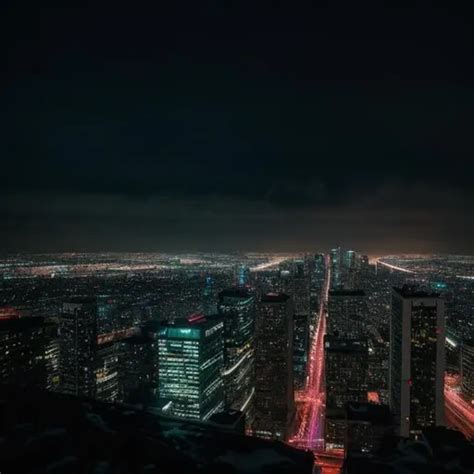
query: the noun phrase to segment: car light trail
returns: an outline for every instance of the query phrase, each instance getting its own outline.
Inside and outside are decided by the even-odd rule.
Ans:
[[[388,268],[399,271],[412,274],[413,274],[417,273],[413,271],[405,268],[394,265],[388,263],[383,261],[380,258],[376,260],[377,265],[378,264],[380,264]]]
[[[474,439],[474,406],[471,406],[462,396],[459,389],[459,376],[447,374],[445,378],[445,407],[446,421],[448,425],[460,431],[469,439]]]
[[[312,342],[308,366],[308,376],[305,390],[297,393],[297,399],[299,406],[299,425],[294,436],[289,441],[291,444],[300,448],[309,449],[316,451],[322,450],[324,445],[324,418],[325,402],[324,379],[324,337],[326,329],[326,310],[330,279],[329,260],[326,255],[326,267],[325,278],[321,295],[320,309],[318,317],[317,328]]]

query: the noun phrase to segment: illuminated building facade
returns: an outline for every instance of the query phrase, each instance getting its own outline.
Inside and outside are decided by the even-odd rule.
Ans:
[[[115,305],[110,300],[104,301],[91,297],[89,298],[75,298],[63,303],[60,319],[59,333],[60,337],[60,392],[90,397],[110,402],[118,400],[119,395],[118,350],[116,335],[124,336],[123,331],[114,331],[110,322],[115,316]]]
[[[118,344],[115,342],[108,342],[97,347],[95,358],[95,398],[99,400],[108,401],[116,401],[119,397],[119,357]]]
[[[57,391],[60,387],[60,344],[58,332],[58,324],[51,322],[47,322],[45,327],[46,335],[46,339],[44,352],[44,356],[47,376],[46,385],[46,389],[50,391]]]
[[[307,374],[307,366],[310,344],[310,333],[309,314],[294,314],[294,332],[293,357],[294,381],[295,389],[300,389],[304,387]]]
[[[262,297],[257,309],[256,328],[256,388],[255,405],[256,413],[253,431],[258,436],[266,438],[285,440],[292,434],[295,411],[293,375],[293,304],[290,297],[284,294],[270,293]]]
[[[246,288],[235,288],[222,291],[219,295],[218,310],[224,322],[224,359],[223,378],[226,409],[238,410],[245,413],[248,425],[252,423],[254,410],[255,378],[254,332],[255,328],[255,296],[253,290]]]
[[[174,416],[194,420],[208,420],[214,413],[224,410],[224,398],[222,377],[223,359],[223,322],[220,317],[195,314],[183,319],[179,319],[172,323],[168,323],[161,328],[158,337],[159,369],[159,393],[160,403],[165,413]]]
[[[144,334],[130,337],[121,341],[119,358],[121,395],[124,401],[128,403],[141,404],[145,406],[155,405],[158,394],[158,344],[157,340],[149,335],[149,330]]]
[[[361,290],[353,290],[339,289],[329,291],[328,310],[328,334],[335,335],[345,338],[357,338],[366,336],[367,310],[365,292]]]
[[[381,447],[384,438],[392,434],[393,428],[393,420],[389,409],[387,405],[378,405],[370,403],[349,402],[346,406],[347,433],[345,443],[346,454],[353,454],[362,455],[378,451]]]
[[[390,371],[389,375],[390,395],[390,408],[395,414],[400,436],[406,437],[418,434],[425,427],[444,424],[444,384],[445,362],[445,327],[444,302],[437,293],[427,293],[409,285],[402,288],[394,288],[392,295],[392,312],[390,328]]]
[[[367,402],[368,350],[367,339],[347,339],[328,335],[324,337],[325,359],[326,397],[326,427],[325,434],[326,446],[331,449],[343,449],[346,432],[346,418],[345,407],[348,402]]]
[[[340,247],[330,250],[330,259],[331,277],[330,286],[332,289],[336,289],[342,287],[342,251]]]
[[[10,317],[0,317],[0,382],[21,386],[34,386],[42,388],[48,388],[48,376],[47,348],[51,342],[50,329],[42,317],[29,317],[19,318],[14,315]]]
[[[60,345],[60,390],[64,393],[94,398],[95,394],[95,360],[97,340],[97,303],[95,298],[75,298],[63,304],[59,323]]]

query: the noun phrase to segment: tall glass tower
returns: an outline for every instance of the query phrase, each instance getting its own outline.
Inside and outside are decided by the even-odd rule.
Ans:
[[[254,329],[255,321],[255,296],[253,290],[246,288],[233,288],[220,292],[218,310],[224,321],[224,368],[223,373],[226,408],[241,411],[245,413],[247,425],[251,425],[253,417],[253,402],[255,391]]]
[[[172,323],[168,323],[160,329],[158,340],[159,366],[159,395],[160,403],[164,413],[174,416],[194,420],[207,420],[215,413],[224,409],[224,398],[222,377],[221,373],[223,364],[223,323],[221,318],[214,316],[205,316],[201,314],[194,314],[183,319],[179,319]]]

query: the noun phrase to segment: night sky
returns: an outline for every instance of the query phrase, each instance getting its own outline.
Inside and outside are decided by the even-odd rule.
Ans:
[[[144,251],[227,250],[314,251],[337,245],[349,246],[373,254],[396,252],[443,252],[474,253],[474,183],[473,147],[474,111],[472,15],[459,7],[460,2],[438,2],[417,8],[382,8],[379,1],[367,3],[367,8],[343,8],[343,2],[330,2],[331,8],[298,7],[298,3],[235,2],[240,7],[223,7],[231,2],[172,2],[176,9],[142,9],[133,1],[123,10],[115,4],[73,7],[74,2],[34,1],[2,2],[0,26],[5,72],[0,77],[0,154],[3,179],[0,189],[0,251]]]

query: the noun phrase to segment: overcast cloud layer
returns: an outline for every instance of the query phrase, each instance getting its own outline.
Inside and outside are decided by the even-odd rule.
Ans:
[[[0,155],[4,176],[0,192],[0,243],[2,251],[123,250],[319,250],[338,244],[355,247],[373,254],[389,252],[474,252],[473,130],[474,126],[472,27],[466,22],[466,12],[435,8],[348,10],[255,7],[251,10],[216,8],[169,12],[51,6],[10,2],[3,13],[8,72],[0,93]]]

